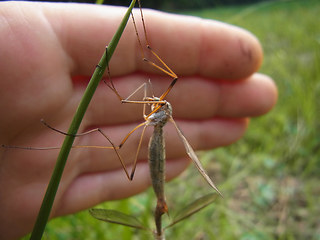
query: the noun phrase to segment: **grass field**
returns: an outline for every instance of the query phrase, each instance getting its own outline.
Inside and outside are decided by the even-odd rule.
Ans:
[[[250,6],[209,9],[199,12],[187,13],[207,18],[216,19],[234,24],[253,32],[260,40],[264,48],[266,58],[260,71],[274,77],[279,89],[279,100],[275,109],[268,115],[252,120],[250,127],[244,138],[232,146],[200,153],[206,168],[210,173],[214,174],[225,197],[217,200],[214,204],[168,231],[166,239],[205,239],[242,240],[297,239],[320,240],[320,116],[320,34],[319,18],[320,10],[320,0],[301,0],[299,1],[282,1],[266,2]],[[91,218],[86,210],[75,215],[56,219],[50,222],[47,227],[44,239],[151,239],[151,235],[125,227],[103,223]],[[178,179],[169,183],[167,187],[168,201],[172,209],[210,190],[192,166],[190,169]],[[129,213],[136,213],[143,222],[148,223],[152,221],[151,214],[154,203],[153,191],[149,191],[128,200],[103,204],[99,207],[122,210]]]

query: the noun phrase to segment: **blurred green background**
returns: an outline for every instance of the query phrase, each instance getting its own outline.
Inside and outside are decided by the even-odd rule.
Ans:
[[[167,233],[167,239],[231,239],[248,240],[297,239],[320,240],[320,130],[319,118],[320,114],[320,34],[319,16],[320,12],[320,0],[291,0],[286,1],[269,1],[237,6],[223,6],[179,13],[183,13],[226,22],[248,29],[260,39],[266,56],[261,71],[274,78],[279,89],[279,99],[275,109],[265,116],[252,120],[249,129],[244,138],[231,146],[199,153],[200,157],[209,173],[214,177],[224,195],[224,199],[220,198],[212,205],[171,229]],[[152,239],[149,233],[98,221],[92,218],[86,210],[77,214],[52,220],[47,228],[43,239]],[[203,180],[192,164],[186,173],[167,185],[167,197],[171,209],[179,208],[187,203],[211,190]],[[152,224],[152,213],[155,201],[151,188],[148,192],[126,200],[101,204],[99,207],[120,210],[137,216],[143,222]]]
[[[151,8],[160,10],[171,11],[179,11],[189,9],[202,9],[212,7],[224,6],[235,5],[242,5],[251,3],[255,3],[265,1],[263,0],[173,0],[142,0],[142,5],[147,8]],[[128,6],[131,0],[104,0],[104,4],[115,5]],[[82,2],[93,3],[97,1],[93,0],[83,0],[75,2]]]

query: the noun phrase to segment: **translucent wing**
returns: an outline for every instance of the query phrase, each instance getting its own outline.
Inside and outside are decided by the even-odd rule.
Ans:
[[[218,189],[208,175],[204,169],[202,165],[194,151],[189,143],[178,126],[173,119],[172,117],[170,120],[174,125],[185,147],[186,151],[189,156],[193,161],[197,168],[200,173],[212,188],[214,189],[222,196],[221,192]]]

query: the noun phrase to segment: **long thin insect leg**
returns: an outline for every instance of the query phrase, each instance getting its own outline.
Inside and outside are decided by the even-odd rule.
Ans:
[[[144,87],[146,91],[146,83],[144,83],[140,86],[134,91],[126,98],[124,99],[119,93],[116,89],[113,82],[111,78],[110,72],[109,63],[107,63],[107,74],[109,81],[109,83],[107,83],[105,79],[103,79],[104,83],[113,91],[122,103],[139,103],[144,104],[143,102],[137,101],[133,101],[129,100],[132,96],[136,94],[140,89]],[[141,47],[141,43],[139,38],[139,44]],[[108,47],[106,47],[106,54],[107,56],[107,51]],[[132,17],[134,20],[133,14]],[[163,99],[162,97],[161,101]],[[143,55],[143,50],[142,53]]]
[[[133,14],[131,14],[133,21],[134,26],[137,37],[139,43],[141,54],[143,58],[143,60],[147,62],[161,71],[165,73],[173,78],[177,78],[177,76],[158,55],[154,52],[150,46],[147,34],[146,27],[143,14],[141,4],[139,0],[138,2],[140,10],[141,19],[142,21],[144,34],[147,45],[147,47],[151,52],[160,62],[163,66],[163,67],[160,66],[150,60],[146,58],[143,50],[142,43],[140,36],[137,29]]]
[[[114,149],[121,164],[124,170],[126,175],[129,180],[133,180],[132,179],[129,175],[127,168],[121,156],[118,151],[118,149],[121,147],[116,147],[109,137],[99,128],[92,129],[86,132],[78,134],[72,135],[69,134],[55,128],[46,123],[42,118],[41,121],[44,125],[52,130],[57,132],[61,134],[71,136],[78,137],[90,134],[94,132],[99,132],[103,137],[107,139],[107,140],[111,145],[113,147],[100,146],[73,146],[73,148],[93,148]],[[55,148],[49,148],[52,149],[57,149]],[[38,149],[41,150],[43,149]]]
[[[146,27],[143,14],[140,0],[138,0],[138,2],[140,10],[141,19],[143,27],[144,35],[146,41],[147,47],[155,58],[160,62],[162,66],[160,66],[152,61],[146,58],[142,45],[142,42],[138,32],[135,20],[133,14],[131,14],[133,22],[140,49],[140,50],[143,60],[147,62],[154,67],[158,69],[169,76],[173,78],[173,82],[174,82],[171,87],[169,87],[167,91],[159,98],[162,100],[168,94],[172,87],[175,83],[177,81],[178,77],[174,72],[160,57],[157,53],[153,51],[150,45],[146,29]]]
[[[142,44],[137,28],[134,16],[132,12],[131,11],[131,16],[133,23],[135,31],[139,45],[139,50],[140,48],[141,55],[144,61],[145,58],[146,60],[145,55],[143,49]]]
[[[109,141],[110,145],[111,144],[117,155],[124,170],[128,179],[131,180],[133,179],[129,176],[129,175],[125,164],[121,156],[118,151],[118,150],[113,143],[105,133],[100,129],[97,130]]]
[[[145,120],[147,119],[146,116],[147,118],[146,113],[146,104],[144,104],[143,107],[143,116]],[[144,92],[144,96],[143,100],[148,100],[146,99],[147,95],[147,87],[145,84]],[[150,83],[150,80],[149,81]]]
[[[126,136],[122,141],[119,146],[120,149],[127,140],[132,133],[142,126],[146,125],[147,123],[148,122],[144,122],[142,123],[137,126],[126,135]]]
[[[107,62],[107,74],[109,82],[108,84],[105,80],[106,79],[103,79],[104,83],[114,92],[119,99],[121,101],[125,99],[122,97],[121,96],[116,89],[113,82],[111,78],[109,64],[108,60]],[[108,50],[108,46],[106,46],[106,56],[108,56],[107,52]]]
[[[139,142],[136,153],[134,161],[132,170],[130,176],[131,181],[133,179],[136,168],[137,163],[138,155],[139,154],[142,142],[145,131],[145,130],[148,125],[145,125],[142,131]]]
[[[145,130],[148,125],[147,126],[147,121],[145,121],[145,122],[137,126],[139,127],[143,125],[145,125],[142,131],[139,142],[137,149],[133,166],[132,171],[130,176],[132,180],[133,179],[136,167],[138,156],[138,155],[140,151],[141,145],[145,131]],[[147,86],[145,82],[144,87],[144,100],[147,96]],[[144,104],[143,107],[143,115],[146,120],[146,118],[145,112],[146,110],[146,104]],[[138,128],[136,126],[136,128],[132,130],[126,137],[124,140],[125,142],[129,135],[130,134]]]
[[[125,99],[124,99],[120,102],[125,103],[143,104],[154,104],[155,102],[153,98],[148,98],[146,97],[147,89],[147,83],[144,83],[141,85],[132,93]],[[144,89],[144,96],[143,100],[130,100],[131,97],[132,99],[132,96],[142,89],[143,87]],[[164,100],[160,100],[156,102],[159,104],[164,104],[165,102]]]
[[[124,100],[123,96],[122,98],[116,89],[114,85],[112,80],[111,79],[110,74],[109,65],[107,65],[108,72],[108,76],[110,83],[110,84],[103,80],[106,85],[115,93],[122,103],[127,103],[144,104],[151,104],[155,102],[153,101],[147,101],[135,100],[131,100],[129,99],[133,96],[143,88],[144,88],[145,93],[146,91],[147,83],[144,83],[141,85],[135,90],[126,98]],[[162,101],[162,102],[158,101],[161,103],[165,103]]]
[[[160,96],[160,100],[163,100],[166,96],[171,90],[173,86],[174,86],[178,79],[179,78],[175,78],[171,83],[166,91]]]
[[[3,148],[12,149],[16,149],[31,150],[54,150],[61,149],[61,147],[28,147],[18,146],[8,145],[2,144],[1,147]]]
[[[46,120],[42,119],[40,120],[42,124],[43,124],[50,129],[59,133],[67,136],[78,137],[93,133],[94,132],[101,132],[101,129],[98,128],[92,129],[86,132],[75,134],[69,134],[53,127],[46,122],[44,121]]]
[[[131,101],[129,99],[141,89],[144,87],[145,90],[146,86],[146,83],[144,83],[141,85],[128,96],[127,98],[122,101],[123,102],[127,103]]]

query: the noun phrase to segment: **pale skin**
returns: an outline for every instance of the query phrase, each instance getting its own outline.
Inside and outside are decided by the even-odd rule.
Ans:
[[[126,9],[88,5],[3,2],[0,6],[0,92],[0,144],[41,147],[61,145],[64,137],[43,126],[40,122],[41,117],[56,128],[66,131],[85,88],[87,82]],[[172,15],[145,9],[144,13],[151,46],[177,74],[180,79],[166,99],[173,105],[173,116],[195,150],[210,149],[230,144],[242,137],[248,125],[249,118],[265,114],[276,104],[277,88],[270,77],[256,73],[262,62],[262,49],[256,38],[246,31],[223,23],[191,17]],[[67,164],[55,201],[51,217],[69,214],[91,207],[104,201],[125,198],[143,191],[150,186],[147,158],[148,133],[142,147],[134,180],[129,183],[113,150],[83,149],[73,149]],[[55,163],[58,152],[53,150],[41,151],[13,150],[0,148],[0,239],[16,239],[31,231]],[[128,96],[132,91],[150,78],[156,95],[161,94],[168,86],[171,80],[141,60],[133,27],[130,21],[110,66],[110,70],[114,83],[122,96]],[[101,83],[81,125],[81,132],[99,126],[117,145],[142,119],[141,106],[122,104],[110,89]],[[168,125],[166,134],[167,156],[167,179],[172,179],[181,173],[189,164],[184,148],[172,126]],[[81,137],[76,143],[82,145],[109,145],[98,133]],[[133,160],[135,144],[129,144],[122,154],[128,166]],[[139,134],[130,137],[133,143],[138,142]]]

